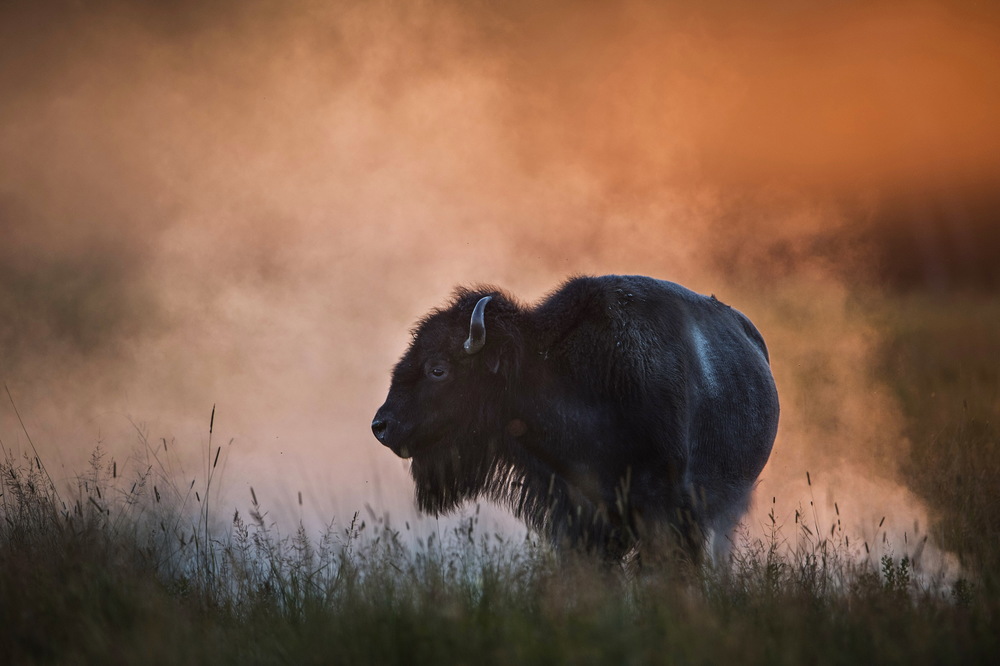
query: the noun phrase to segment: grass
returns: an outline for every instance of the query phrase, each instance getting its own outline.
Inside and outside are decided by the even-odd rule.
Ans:
[[[907,415],[911,452],[903,469],[911,486],[938,511],[933,537],[962,556],[964,578],[946,581],[923,575],[907,557],[888,553],[862,558],[859,544],[838,533],[824,538],[806,524],[773,525],[765,538],[744,537],[728,569],[683,572],[678,566],[649,567],[635,580],[572,558],[560,560],[534,540],[512,542],[479,529],[474,517],[445,536],[419,540],[402,527],[349,515],[319,535],[278,533],[253,495],[248,509],[220,528],[208,508],[209,486],[176,487],[165,474],[166,444],[140,439],[141,454],[124,470],[97,450],[73,489],[54,488],[38,456],[15,459],[5,449],[0,476],[0,652],[9,663],[461,663],[857,663],[861,662],[988,663],[1000,652],[998,485],[1000,470],[997,430],[1000,388],[1000,307],[988,300],[949,303],[913,298],[881,312],[887,336],[879,372],[889,378]],[[205,478],[211,480],[218,460],[209,444]]]
[[[1000,359],[1000,300],[968,296],[931,299],[912,297],[884,314],[884,327],[896,333],[886,342],[881,371],[894,386],[905,414],[912,451],[903,469],[911,486],[942,514],[934,532],[941,542],[956,552],[967,565],[983,570],[996,569],[1000,562]]]

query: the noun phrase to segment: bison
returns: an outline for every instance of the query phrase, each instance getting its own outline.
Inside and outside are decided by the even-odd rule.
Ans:
[[[394,368],[388,396],[371,423],[374,436],[401,458],[410,458],[419,509],[436,515],[450,511],[466,501],[484,498],[506,505],[517,516],[557,544],[596,552],[607,561],[618,561],[633,547],[658,535],[669,535],[696,562],[709,542],[714,559],[727,555],[732,531],[747,508],[754,485],[772,450],[779,417],[778,397],[764,340],[750,320],[736,309],[674,283],[641,276],[573,277],[532,308],[496,288],[458,289],[450,306],[429,313],[414,329],[412,343]]]

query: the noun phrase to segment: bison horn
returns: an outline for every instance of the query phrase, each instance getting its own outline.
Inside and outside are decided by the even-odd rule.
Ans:
[[[481,351],[485,344],[486,334],[484,314],[487,303],[491,300],[492,296],[483,296],[477,303],[474,309],[471,317],[469,337],[465,342],[463,347],[467,354],[473,355]]]

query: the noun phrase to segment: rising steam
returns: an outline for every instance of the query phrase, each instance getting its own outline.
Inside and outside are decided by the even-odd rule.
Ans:
[[[367,428],[412,323],[460,283],[496,283],[531,301],[574,273],[642,273],[677,281],[731,303],[755,319],[768,341],[783,402],[783,423],[760,493],[778,498],[785,519],[810,492],[824,508],[835,501],[863,527],[892,512],[903,530],[926,513],[895,481],[895,462],[906,450],[897,408],[870,371],[880,334],[851,301],[878,276],[864,244],[883,197],[931,185],[993,181],[1000,160],[995,128],[1000,72],[982,65],[1000,59],[997,18],[961,4],[872,5],[711,3],[695,12],[684,3],[579,3],[136,2],[5,4],[0,19],[0,372],[15,396],[36,441],[72,475],[99,440],[125,458],[134,426],[197,451],[205,439],[210,405],[219,404],[215,431],[231,438],[227,503],[241,505],[248,484],[290,515],[296,491],[303,491],[309,520],[343,516],[364,504],[409,517],[412,490],[396,460],[375,443]],[[0,432],[6,445],[17,446],[20,427],[0,409]],[[805,487],[807,469],[821,486]]]

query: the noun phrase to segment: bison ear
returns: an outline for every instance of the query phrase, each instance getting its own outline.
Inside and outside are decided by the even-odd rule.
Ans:
[[[516,344],[505,343],[496,339],[493,344],[486,347],[483,351],[484,366],[493,374],[503,375],[509,382],[519,375],[520,360]]]
[[[501,352],[496,346],[487,353],[485,360],[487,367],[491,373],[495,374],[499,371],[501,360]]]

